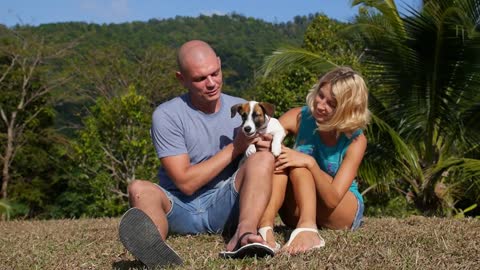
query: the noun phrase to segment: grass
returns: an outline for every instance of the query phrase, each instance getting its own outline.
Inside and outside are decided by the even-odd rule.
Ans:
[[[261,259],[229,260],[219,259],[218,254],[224,247],[223,238],[218,235],[172,236],[166,241],[183,257],[185,265],[173,269],[480,269],[480,219],[460,219],[428,218],[416,216],[404,219],[388,218],[367,218],[363,226],[356,232],[324,230],[320,232],[326,241],[326,247],[319,250],[296,256],[278,255],[272,258]],[[118,239],[118,218],[30,221],[16,221],[0,222],[0,269],[146,269],[136,260],[123,248]],[[285,243],[290,230],[278,225],[275,229],[278,241]]]

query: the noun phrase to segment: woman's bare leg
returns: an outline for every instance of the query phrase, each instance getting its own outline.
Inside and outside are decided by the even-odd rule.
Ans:
[[[336,208],[332,209],[327,208],[323,202],[321,198],[319,198],[317,206],[317,224],[320,226],[332,229],[350,229],[356,214],[358,205],[357,199],[353,193],[349,191],[347,192]]]
[[[316,216],[317,204],[315,183],[311,172],[305,168],[294,168],[289,173],[296,204],[298,208],[298,220],[296,228],[308,228],[317,229]],[[294,254],[304,252],[321,243],[321,240],[316,232],[306,231],[298,234],[292,241],[289,246],[284,246],[284,250],[289,253]]]
[[[268,226],[273,228],[274,224],[275,218],[278,212],[284,201],[286,189],[287,185],[288,177],[285,173],[280,173],[278,174],[274,174],[273,177],[272,195],[265,211],[259,223],[259,228]],[[275,248],[276,244],[274,235],[272,230],[268,230],[266,236],[265,240],[270,247]]]

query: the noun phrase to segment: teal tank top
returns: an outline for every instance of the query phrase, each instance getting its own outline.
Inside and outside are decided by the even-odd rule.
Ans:
[[[339,138],[336,145],[332,146],[328,146],[323,143],[317,132],[317,126],[315,120],[307,106],[301,108],[301,120],[294,148],[298,151],[314,157],[320,168],[331,176],[335,176],[345,155],[346,151],[352,140],[362,133],[362,130],[355,131],[349,139],[343,132]],[[358,184],[355,178],[349,189],[357,198],[357,199],[363,203],[363,198],[358,189]]]

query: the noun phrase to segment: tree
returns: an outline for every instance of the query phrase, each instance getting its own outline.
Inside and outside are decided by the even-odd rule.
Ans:
[[[271,55],[266,57],[264,62],[260,69],[259,73],[265,78],[271,73],[281,73],[288,69],[290,70],[294,68],[305,67],[318,76],[327,71],[337,66],[344,65],[350,66],[357,70],[361,69],[360,60],[363,54],[363,50],[357,40],[353,39],[348,40],[341,35],[341,31],[346,25],[343,23],[331,19],[324,15],[320,14],[314,18],[306,30],[302,47],[281,47],[274,51]]]
[[[52,77],[48,67],[52,62],[65,56],[74,44],[52,46],[46,45],[44,38],[35,36],[31,33],[16,32],[8,29],[2,29],[0,33],[0,90],[2,94],[0,98],[0,116],[1,120],[0,131],[1,149],[0,160],[2,164],[2,184],[0,192],[0,199],[8,199],[8,188],[12,179],[11,174],[12,164],[17,154],[26,143],[25,133],[36,129],[42,114],[47,114],[51,113],[49,96],[53,90],[64,84],[68,78],[62,74],[62,76]]]
[[[150,127],[152,110],[147,99],[143,96],[137,94],[135,89],[132,85],[125,94],[110,99],[103,97],[97,98],[96,105],[90,108],[91,114],[83,120],[84,128],[78,132],[78,139],[74,144],[74,153],[72,157],[73,162],[70,167],[72,178],[69,182],[67,191],[61,195],[57,203],[58,207],[54,210],[56,216],[78,217],[83,215],[92,216],[114,216],[123,213],[128,203],[127,185],[135,179],[145,179],[154,181],[160,161],[156,156],[150,137]]]
[[[480,60],[479,56],[480,42],[479,22],[480,18],[480,0],[441,1],[426,1],[420,11],[410,10],[411,14],[401,19],[393,1],[354,1],[354,4],[364,4],[366,8],[356,24],[347,30],[358,33],[368,49],[365,54],[371,56],[365,63],[380,91],[374,92],[378,102],[374,103],[377,117],[376,125],[372,127],[385,136],[381,140],[371,137],[376,145],[369,154],[380,154],[385,160],[383,164],[389,167],[376,167],[377,174],[387,170],[391,179],[385,179],[407,195],[421,211],[427,214],[450,214],[456,210],[456,204],[459,200],[478,201],[480,194],[478,186],[480,182],[480,171],[478,126],[474,125],[480,118],[480,96],[478,90],[480,86]],[[469,198],[463,197],[470,192],[473,197]]]

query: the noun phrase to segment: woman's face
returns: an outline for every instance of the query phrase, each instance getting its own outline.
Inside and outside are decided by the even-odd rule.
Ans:
[[[337,105],[336,100],[332,95],[331,90],[330,84],[324,84],[320,89],[317,95],[314,100],[314,108],[313,115],[318,123],[324,123],[331,119],[335,111]]]

